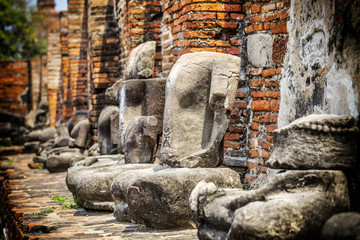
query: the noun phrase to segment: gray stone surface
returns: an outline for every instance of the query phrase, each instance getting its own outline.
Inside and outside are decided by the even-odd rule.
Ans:
[[[124,165],[122,160],[119,162],[113,161],[109,163],[99,164],[94,164],[87,167],[78,166],[70,168],[67,175],[66,181],[68,188],[73,194],[76,198],[78,204],[82,205],[85,201],[108,202],[112,200],[110,189],[111,184],[116,177],[120,175],[129,170],[139,169],[146,168],[151,168],[157,165],[151,164],[128,164]]]
[[[248,59],[254,67],[271,67],[273,63],[272,62],[273,40],[272,35],[270,34],[265,34],[259,33],[261,34],[257,34],[249,35],[247,38],[247,47]]]
[[[156,117],[152,116],[143,116],[139,117],[134,117],[129,123],[125,133],[124,139],[125,139],[124,151],[125,163],[152,163],[155,159],[155,155],[157,138],[158,132],[157,134],[158,125]]]
[[[117,106],[119,102],[119,91],[122,86],[123,79],[121,79],[116,82],[110,87],[106,89],[105,96],[105,103],[108,105],[113,105]]]
[[[99,145],[98,143],[94,143],[89,149],[88,152],[89,150],[89,156],[99,156],[100,154],[100,150]]]
[[[358,1],[352,1],[346,5],[346,14],[342,15],[342,20],[345,27],[341,31],[335,19],[337,17],[335,0],[306,0],[302,1],[293,1],[289,11],[290,19],[287,24],[289,35],[288,50],[284,62],[284,72],[280,83],[281,87],[281,99],[278,123],[281,128],[298,118],[313,113],[325,113],[341,115],[353,115],[357,120],[359,115],[359,102],[360,76],[357,71],[360,67],[360,43],[357,36],[360,34],[359,21],[360,10]]]
[[[157,133],[160,134],[162,128],[163,116],[165,97],[165,88],[166,80],[162,79],[134,79],[130,80],[125,80],[120,90],[119,97],[119,103],[120,101],[119,110],[119,135],[120,139],[118,147],[118,153],[124,153],[125,136],[125,132],[129,123],[134,117],[145,116],[155,116],[158,122],[158,126]]]
[[[47,170],[51,173],[62,172],[67,171],[71,164],[71,161],[77,160],[78,162],[80,159],[84,159],[84,157],[76,147],[73,151],[66,150],[55,153],[48,154],[46,162],[46,166]]]
[[[54,146],[57,147],[64,147],[69,145],[69,137],[70,137],[68,129],[66,124],[65,123],[61,123],[56,126],[57,135],[57,139],[56,137]]]
[[[341,171],[317,170],[297,171],[280,172],[264,186],[256,190],[247,191],[232,189],[218,189],[215,184],[201,182],[193,191],[190,200],[190,204],[198,229],[199,239],[266,239],[319,239],[321,229],[326,220],[334,214],[349,210],[350,205],[348,193],[346,177]]]
[[[330,219],[327,220],[322,229],[321,236],[322,240],[360,240],[360,213],[356,212],[348,212],[346,213],[341,213],[333,215]]]
[[[88,142],[88,138],[90,127],[90,123],[88,119],[82,119],[84,120],[80,120],[73,128],[70,135],[74,142],[74,146],[81,148],[83,148],[87,147]]]
[[[175,167],[213,167],[222,162],[224,153],[222,140],[228,127],[229,120],[235,97],[240,71],[240,58],[230,55],[218,53],[204,52],[186,54],[180,57],[171,70],[166,86],[166,101],[164,115],[162,142],[160,153],[160,159],[162,163]]]
[[[357,150],[357,140],[359,132],[355,120],[353,116],[341,116],[325,114],[314,114],[299,119],[288,125],[274,132],[274,150],[270,158],[267,162],[267,165],[272,168],[285,169],[349,169],[355,166]]]
[[[154,64],[156,49],[156,41],[149,41],[144,43],[143,43],[138,46],[131,51],[127,60],[125,71],[125,79],[130,79],[149,78],[152,76],[154,69]]]
[[[138,222],[143,223],[149,226],[157,228],[192,227],[193,223],[191,219],[191,212],[189,206],[189,199],[191,192],[198,182],[202,180],[214,182],[220,186],[231,188],[241,187],[240,178],[236,172],[226,168],[197,168],[193,169],[183,168],[158,168],[153,170],[153,173],[149,173],[149,170],[137,170],[137,176],[132,179],[133,183],[128,187],[126,197],[129,209],[130,216]],[[128,181],[128,177],[125,172],[124,175],[117,177],[117,182]],[[129,172],[132,177],[135,171]]]
[[[36,128],[35,127],[36,112],[32,110],[26,115],[25,120],[25,127],[32,129]]]
[[[57,135],[57,132],[55,128],[46,128],[43,130],[42,131],[39,137],[39,139],[40,143],[44,143],[50,140],[54,140]]]
[[[24,140],[27,142],[35,141],[39,141],[39,140],[42,130],[38,129],[40,130],[35,130],[30,132],[24,136]]]
[[[118,133],[119,129],[119,108],[116,106],[106,106],[101,112],[98,121],[98,140],[99,144],[100,154],[104,155],[109,154],[115,154],[117,151],[117,147],[119,139]]]

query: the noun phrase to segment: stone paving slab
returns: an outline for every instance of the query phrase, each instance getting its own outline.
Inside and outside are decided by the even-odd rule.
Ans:
[[[62,209],[63,204],[73,204],[70,199],[63,203],[58,203],[50,198],[53,196],[60,196],[66,198],[72,198],[71,193],[66,189],[65,179],[66,173],[54,173],[50,174],[47,170],[39,169],[30,169],[27,164],[32,161],[33,154],[22,154],[20,155],[6,156],[10,161],[2,159],[1,164],[2,168],[0,180],[1,182],[1,193],[0,206],[1,204],[2,221],[7,225],[8,239],[141,239],[145,239],[149,240],[156,239],[181,239],[188,240],[197,239],[196,229],[183,229],[162,231],[149,229],[143,225],[132,223],[120,223],[116,221],[111,212],[99,212],[86,210],[82,208],[72,209]],[[35,212],[46,211],[48,208],[49,212],[37,215],[34,215]],[[4,167],[7,163],[9,167]]]

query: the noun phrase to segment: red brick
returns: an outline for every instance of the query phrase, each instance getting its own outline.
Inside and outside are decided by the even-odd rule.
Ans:
[[[256,98],[261,98],[265,97],[265,92],[263,91],[252,91],[251,93],[251,97]]]
[[[238,133],[229,133],[227,132],[224,137],[224,140],[227,141],[237,141],[241,139],[242,138],[240,134]]]
[[[253,14],[258,13],[261,11],[261,6],[259,5],[253,4],[251,8],[251,10]]]
[[[250,87],[258,88],[263,86],[264,84],[264,79],[250,79],[249,84]]]
[[[246,109],[247,107],[247,102],[243,101],[238,101],[234,102],[234,108],[242,109]]]
[[[275,75],[276,69],[264,69],[262,72],[262,76],[265,77],[270,77]]]
[[[238,47],[231,47],[226,49],[226,53],[236,55],[240,55],[241,51],[242,50]]]
[[[271,132],[272,132],[277,129],[277,126],[269,125],[267,125],[266,128],[266,132],[270,133]]]
[[[226,148],[230,148],[239,149],[240,147],[240,143],[236,142],[226,141],[224,141],[224,147]]]
[[[278,112],[279,110],[280,100],[271,100],[270,103],[270,107],[271,111],[275,111]]]
[[[287,22],[285,21],[286,22],[282,22],[272,23],[271,25],[272,33],[274,34],[283,33],[287,33]]]
[[[248,152],[248,156],[251,158],[255,158],[260,156],[259,151],[257,150],[249,150]]]
[[[258,131],[259,129],[259,124],[257,123],[252,123],[251,125],[251,129],[255,131]]]
[[[251,103],[251,109],[254,111],[270,111],[270,102],[266,100],[253,100]]]

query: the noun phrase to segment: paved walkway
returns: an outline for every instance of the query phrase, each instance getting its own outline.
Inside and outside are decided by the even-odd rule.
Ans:
[[[164,231],[157,231],[147,228],[143,225],[131,223],[121,223],[117,222],[110,212],[101,212],[89,211],[82,208],[74,209],[64,209],[64,203],[68,206],[72,203],[69,199],[65,202],[61,203],[52,200],[52,196],[59,196],[64,198],[72,198],[71,193],[66,189],[65,179],[66,173],[60,173],[50,174],[47,170],[35,169],[29,169],[28,164],[34,155],[32,154],[24,154],[20,155],[7,156],[10,162],[3,160],[1,164],[3,166],[10,164],[13,169],[3,170],[0,180],[2,184],[1,193],[2,203],[5,199],[7,206],[5,216],[7,226],[9,230],[9,239],[116,239],[145,239],[149,240],[156,239],[183,239],[188,240],[197,238],[195,229]]]

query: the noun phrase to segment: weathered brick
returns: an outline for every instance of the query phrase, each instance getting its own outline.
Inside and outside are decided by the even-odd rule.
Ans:
[[[270,102],[266,100],[253,100],[251,103],[251,110],[256,111],[270,111]]]

